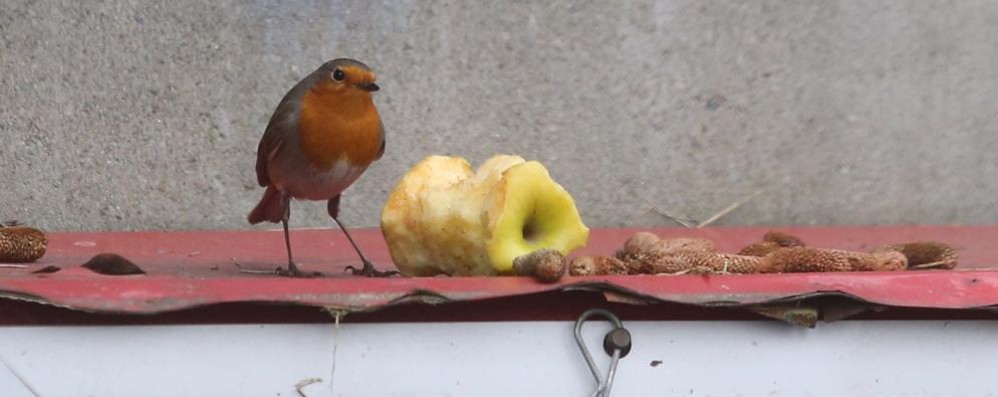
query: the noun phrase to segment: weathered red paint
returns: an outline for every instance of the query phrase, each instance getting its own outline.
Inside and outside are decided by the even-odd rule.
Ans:
[[[51,233],[49,251],[42,260],[26,269],[0,269],[0,297],[17,298],[85,311],[146,314],[173,311],[217,303],[254,302],[288,303],[366,311],[409,300],[428,302],[468,301],[571,289],[619,292],[617,296],[703,305],[745,305],[823,294],[843,294],[876,304],[904,307],[947,308],[977,308],[998,305],[998,251],[991,245],[998,240],[998,226],[921,226],[913,227],[782,227],[777,229],[797,235],[811,246],[864,250],[880,244],[922,240],[939,240],[957,247],[962,262],[956,271],[759,275],[568,277],[558,284],[542,284],[521,277],[365,279],[346,275],[342,267],[358,262],[342,234],[334,230],[301,230],[292,232],[297,263],[306,269],[323,271],[327,277],[314,279],[289,279],[273,276],[241,273],[239,269],[269,270],[285,262],[283,240],[280,231],[62,233]],[[713,239],[721,251],[734,251],[760,238],[769,228],[723,228],[692,229],[653,229],[662,236],[698,236]],[[109,251],[127,257],[149,273],[136,276],[103,276],[78,267],[95,254]],[[594,229],[588,246],[579,253],[610,254],[637,229]],[[360,246],[380,268],[392,268],[385,243],[377,230],[367,229],[354,232]],[[63,270],[43,275],[30,272],[52,264]]]

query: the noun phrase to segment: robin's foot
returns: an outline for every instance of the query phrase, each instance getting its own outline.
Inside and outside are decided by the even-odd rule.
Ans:
[[[275,271],[276,274],[280,276],[292,278],[308,278],[321,277],[323,273],[315,271],[311,272],[307,272],[299,270],[297,266],[292,262],[288,264],[288,268],[278,267]]]
[[[371,262],[364,260],[362,269],[358,269],[351,265],[345,268],[346,271],[350,271],[353,275],[357,276],[370,277],[377,277],[381,278],[401,274],[397,271],[377,271]]]

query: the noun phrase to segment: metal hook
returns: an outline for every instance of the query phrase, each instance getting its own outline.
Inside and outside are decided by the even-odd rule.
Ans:
[[[623,326],[622,322],[612,313],[604,309],[590,309],[583,313],[575,323],[574,332],[576,341],[597,383],[597,387],[591,397],[609,397],[619,360],[629,353],[631,346],[630,334]],[[601,375],[598,367],[595,363],[582,337],[582,324],[592,316],[602,316],[609,320],[615,328],[604,336],[604,349],[611,358],[611,362],[605,378]]]

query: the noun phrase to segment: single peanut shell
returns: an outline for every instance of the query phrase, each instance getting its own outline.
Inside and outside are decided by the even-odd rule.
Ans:
[[[769,241],[761,241],[763,242],[758,242],[748,245],[738,252],[739,255],[763,257],[776,250],[784,247],[775,242]]]
[[[767,261],[766,272],[781,273],[810,272],[832,272],[851,271],[852,265],[843,251],[803,247],[788,247],[771,252],[763,258]]]
[[[697,251],[687,251],[677,255],[690,264],[691,268],[707,268],[714,272],[745,274],[759,273],[762,262],[761,258],[755,257],[724,253],[720,253]]]
[[[936,241],[919,241],[907,243],[881,246],[873,250],[874,253],[892,251],[900,252],[907,258],[908,268],[913,269],[933,267],[935,268],[952,269],[956,267],[958,257],[956,252],[950,245]]]
[[[722,272],[744,274],[758,273],[763,259],[756,257],[692,250],[669,254],[659,252],[637,258],[636,263],[631,263],[632,269],[637,269],[636,273],[647,274],[674,274],[686,272],[706,272],[710,273]]]
[[[567,267],[565,257],[559,251],[552,249],[541,249],[528,254],[517,257],[513,260],[513,269],[515,274],[522,276],[532,276],[541,282],[548,283],[556,282],[565,275]]]
[[[714,252],[715,248],[713,242],[709,240],[700,238],[671,238],[669,239],[661,239],[656,249],[671,253],[689,251]]]
[[[795,236],[786,233],[775,231],[769,231],[763,236],[763,241],[776,243],[778,245],[782,247],[786,247],[805,246],[804,242]]]
[[[639,231],[626,240],[623,246],[623,252],[626,254],[634,254],[634,255],[654,250],[657,246],[661,239],[655,234],[649,232]]]
[[[874,254],[861,252],[834,250],[845,256],[850,263],[852,271],[891,271],[902,270],[907,267],[907,261],[903,254],[896,252],[887,252]]]
[[[16,227],[0,227],[0,263],[22,263],[33,262],[41,258],[45,254],[48,242],[45,233],[40,230],[28,227],[14,226]]]
[[[623,262],[616,258],[604,256],[582,256],[573,259],[569,265],[569,274],[573,276],[606,275],[627,275],[629,272],[628,266]]]

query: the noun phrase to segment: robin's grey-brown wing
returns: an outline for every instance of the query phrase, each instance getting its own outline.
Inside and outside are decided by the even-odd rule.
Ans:
[[[281,147],[284,143],[285,131],[295,131],[297,127],[295,104],[288,102],[282,102],[273,115],[258,146],[256,169],[258,183],[262,186],[269,186],[268,162]]]
[[[277,107],[269,122],[258,146],[256,168],[258,183],[262,186],[270,186],[268,163],[284,144],[288,133],[297,133],[301,100],[306,92],[313,86],[317,80],[326,74],[324,70],[320,68],[296,84],[284,97]]]

